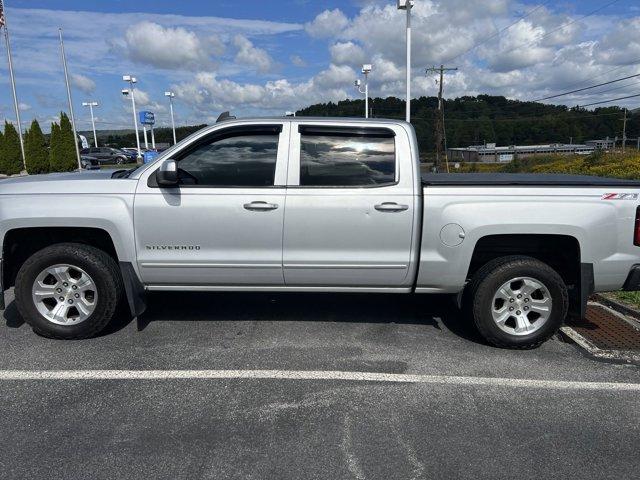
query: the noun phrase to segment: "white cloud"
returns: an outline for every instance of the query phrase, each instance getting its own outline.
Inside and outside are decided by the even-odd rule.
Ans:
[[[70,77],[71,83],[80,90],[85,93],[93,93],[96,87],[96,85],[94,81],[86,76],[79,74],[71,74]]]
[[[345,88],[351,86],[356,74],[354,70],[346,66],[337,66],[332,64],[328,68],[309,80],[298,83],[292,83],[285,78],[260,84],[252,83],[241,83],[219,77],[214,73],[198,73],[194,80],[181,83],[173,86],[181,101],[191,104],[194,108],[209,116],[221,110],[236,110],[240,108],[247,110],[266,111],[271,113],[297,109],[315,102],[340,101],[348,97],[348,93]]]
[[[305,27],[307,33],[313,37],[320,38],[336,36],[348,25],[349,21],[345,15],[341,10],[337,8],[333,10],[326,10],[316,16],[314,20],[306,24]]]
[[[32,108],[31,105],[28,104],[23,102],[20,102],[18,106],[19,110],[23,111],[27,111],[31,109]]]
[[[242,35],[239,34],[234,37],[234,45],[238,50],[235,59],[237,63],[249,66],[263,73],[270,71],[274,67],[274,62],[270,55],[264,50],[254,46],[250,40]]]
[[[364,50],[358,45],[350,41],[346,42],[337,42],[330,47],[330,52],[333,64],[344,65],[342,64],[356,65],[365,63],[366,57]]]
[[[215,48],[210,52],[196,34],[183,28],[166,28],[156,23],[144,21],[128,28],[125,34],[124,41],[125,52],[131,60],[160,68],[171,69],[177,69],[184,68],[192,70],[211,68],[212,62],[210,54]]]
[[[290,60],[293,65],[297,67],[304,67],[307,65],[303,58],[301,56],[297,55],[290,55]]]

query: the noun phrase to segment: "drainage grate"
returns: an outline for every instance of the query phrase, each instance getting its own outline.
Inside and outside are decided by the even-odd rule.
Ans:
[[[598,348],[604,350],[622,350],[632,352],[640,352],[640,329],[634,327],[629,323],[602,306],[589,304],[586,314],[583,319],[573,319],[568,321],[567,325],[591,342]]]

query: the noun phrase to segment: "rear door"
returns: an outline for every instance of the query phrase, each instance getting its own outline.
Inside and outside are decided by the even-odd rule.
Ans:
[[[286,286],[343,287],[408,287],[412,281],[408,274],[410,266],[415,203],[412,170],[399,172],[399,155],[411,155],[404,129],[391,125],[387,128],[363,126],[362,123],[340,127],[301,122],[292,124],[286,212],[284,226],[284,244],[283,263]]]

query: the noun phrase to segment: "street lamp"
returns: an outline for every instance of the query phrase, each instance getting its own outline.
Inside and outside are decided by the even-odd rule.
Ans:
[[[91,120],[94,138],[94,142],[96,149],[98,146],[95,123],[94,118],[93,107],[97,107],[99,105],[98,102],[93,101],[89,102],[83,102],[82,105],[86,107],[88,106],[90,110]]]
[[[411,77],[411,9],[414,5],[414,0],[397,0],[397,8],[400,10],[406,10],[406,121],[410,123],[410,107],[411,95],[410,91]]]
[[[175,93],[170,91],[167,91],[163,94],[169,98],[170,106],[170,112],[173,135],[174,146],[177,143],[176,136],[174,117],[173,104],[173,98],[175,97]]]
[[[365,96],[365,118],[369,118],[369,112],[368,101],[369,97],[368,90],[368,75],[372,70],[372,64],[364,64],[361,71],[365,78],[364,84],[365,88],[363,93],[360,87],[363,83],[359,79],[355,81],[355,85],[359,93],[364,94]]]
[[[142,158],[142,154],[140,146],[139,136],[138,131],[138,125],[136,109],[135,104],[134,88],[134,84],[137,83],[137,79],[130,75],[123,75],[122,80],[129,83],[130,87],[129,89],[123,89],[121,93],[125,96],[131,95],[134,124],[135,133],[137,149],[138,154],[138,158]]]

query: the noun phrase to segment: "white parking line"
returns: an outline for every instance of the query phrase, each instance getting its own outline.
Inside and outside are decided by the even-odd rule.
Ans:
[[[402,374],[366,372],[332,371],[266,370],[47,370],[43,371],[29,370],[0,370],[0,381],[19,380],[170,380],[193,379],[253,379],[298,380],[352,381],[361,382],[402,383],[525,388],[572,390],[640,391],[640,383],[573,381],[462,376]]]

